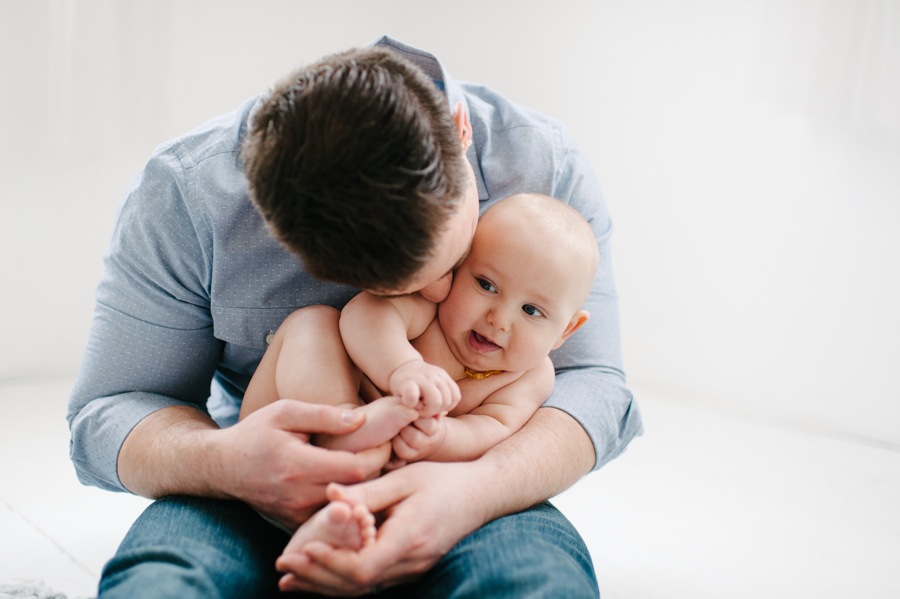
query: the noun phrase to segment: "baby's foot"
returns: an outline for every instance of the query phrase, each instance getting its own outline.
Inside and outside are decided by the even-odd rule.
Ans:
[[[336,436],[319,435],[316,440],[316,444],[328,448],[355,452],[379,446],[395,437],[400,431],[412,422],[418,419],[421,415],[414,409],[405,407],[398,397],[389,396],[377,399],[356,409],[366,415],[366,420],[358,429],[346,435]]]
[[[322,541],[336,548],[362,549],[374,542],[376,533],[375,518],[364,505],[354,505],[341,501],[333,501],[315,514],[296,531],[285,549],[284,553],[302,552],[303,547],[311,541]]]

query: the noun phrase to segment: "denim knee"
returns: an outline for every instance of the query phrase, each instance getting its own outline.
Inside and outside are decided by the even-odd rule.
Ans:
[[[488,597],[495,598],[583,598],[597,599],[600,595],[589,552],[575,529],[558,510],[547,502],[520,513],[504,517],[488,524],[464,539],[428,573],[421,583],[415,596],[432,598],[455,599]]]

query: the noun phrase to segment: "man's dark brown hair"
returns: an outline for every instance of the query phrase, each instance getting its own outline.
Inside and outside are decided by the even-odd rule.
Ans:
[[[466,187],[466,170],[458,133],[451,119],[447,99],[424,72],[389,49],[365,48],[331,55],[292,74],[277,84],[254,118],[243,149],[244,169],[249,181],[251,198],[276,237],[303,260],[306,270],[317,278],[374,290],[390,290],[404,288],[426,262],[448,218],[457,207]]]

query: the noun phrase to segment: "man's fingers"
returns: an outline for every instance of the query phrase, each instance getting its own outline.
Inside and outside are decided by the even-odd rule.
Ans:
[[[363,553],[365,549],[358,552],[354,550],[333,548],[323,543],[310,542],[304,550],[313,562],[306,570],[318,582],[331,585],[333,580],[340,581],[344,584],[358,585],[366,589],[375,582],[381,572],[390,562],[381,563],[366,558]],[[373,553],[370,558],[378,555]]]
[[[320,404],[313,404],[291,399],[281,399],[258,411],[267,410],[280,429],[304,433],[322,433],[334,435],[345,434],[351,432],[360,426],[366,417],[359,411],[347,410]]]
[[[411,494],[415,489],[415,483],[412,477],[405,474],[409,469],[414,468],[415,464],[390,472],[380,477],[370,481],[350,486],[332,484],[327,487],[326,494],[329,500],[341,499],[352,504],[363,504],[373,513],[383,510],[397,503]],[[332,496],[335,491],[340,492]]]
[[[411,558],[408,554],[405,539],[401,544],[378,542],[358,552],[345,549],[333,549],[323,544],[310,545],[307,553],[313,561],[345,584],[356,585],[366,589],[377,582],[382,583],[389,581],[392,585],[405,583],[416,579],[433,564],[432,561],[418,557]],[[320,570],[316,570],[312,567],[307,567],[304,571],[315,577],[316,582],[330,583],[334,579]]]
[[[305,446],[305,455],[301,457],[309,462],[310,468],[318,472],[320,480],[336,481],[347,483],[355,483],[368,480],[377,475],[390,458],[390,444],[386,443],[381,446],[356,453],[326,449],[313,446]]]
[[[301,560],[297,555],[281,556],[276,563],[279,571],[288,573],[278,582],[282,591],[302,591],[333,595],[357,595],[369,593],[373,584],[389,582],[393,585],[413,581],[432,565],[430,560],[402,558],[389,548],[383,548],[378,551],[367,551],[357,552],[345,549],[334,549],[322,543],[312,542],[305,549]]]
[[[287,573],[292,572],[311,563],[311,558],[304,553],[300,552],[283,554],[276,560],[276,570],[283,573]]]
[[[288,572],[279,581],[279,590],[284,591],[299,591],[332,596],[348,596],[364,594],[370,592],[369,587],[360,587],[332,573],[322,566],[313,562],[304,562],[294,566],[288,559],[280,558],[278,562],[282,567],[278,570]]]
[[[283,592],[318,592],[318,590],[310,583],[300,579],[292,573],[283,575],[278,583],[279,589]]]
[[[371,480],[379,476],[383,467],[390,461],[392,448],[389,440],[380,446],[355,453],[356,458],[363,460],[363,470],[368,473],[364,478],[365,481]]]
[[[398,457],[393,457],[383,468],[384,472],[389,472],[396,469],[401,468],[407,465],[407,460],[402,459]]]

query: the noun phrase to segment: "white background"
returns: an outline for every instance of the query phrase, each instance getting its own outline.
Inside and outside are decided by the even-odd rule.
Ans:
[[[75,373],[90,322],[93,295],[119,195],[157,145],[237,106],[293,68],[327,53],[367,43],[383,33],[435,53],[456,78],[490,85],[513,100],[562,119],[595,168],[616,224],[613,246],[620,294],[626,369],[633,382],[718,409],[859,437],[885,447],[900,445],[900,2],[893,0],[674,1],[348,2],[181,0],[146,2],[119,0],[5,0],[0,11],[0,383]]]

